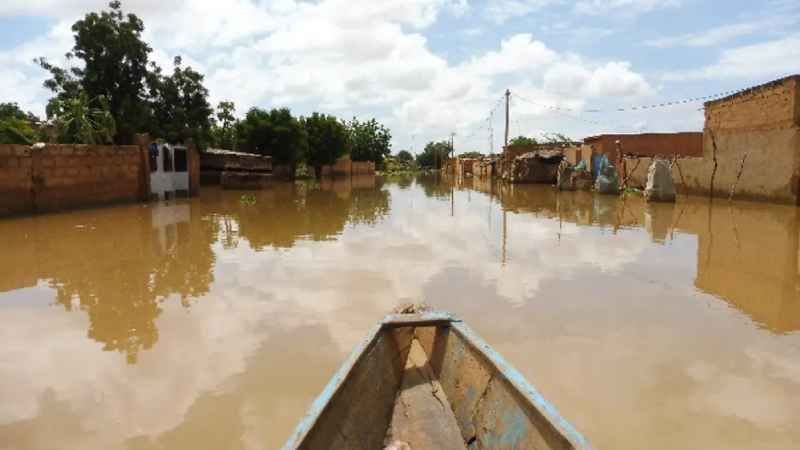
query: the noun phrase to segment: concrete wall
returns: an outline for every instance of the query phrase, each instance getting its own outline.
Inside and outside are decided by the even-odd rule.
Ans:
[[[0,145],[0,215],[63,210],[97,205],[144,200],[142,195],[149,190],[149,173],[146,169],[146,157],[138,146],[48,145],[41,149],[34,149],[29,146],[11,145]]]

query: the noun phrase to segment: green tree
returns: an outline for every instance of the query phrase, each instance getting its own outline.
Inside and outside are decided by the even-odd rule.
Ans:
[[[72,26],[75,43],[71,52],[66,55],[68,60],[77,59],[83,64],[66,69],[51,65],[43,58],[36,59],[42,68],[50,72],[51,77],[43,84],[57,95],[50,103],[76,98],[84,91],[92,109],[101,107],[98,102],[103,98],[107,99],[109,110],[117,125],[114,143],[133,143],[135,133],[144,129],[148,119],[148,107],[144,97],[148,58],[151,48],[141,38],[144,27],[143,23],[135,14],[123,14],[120,1],[109,2],[109,10],[98,13],[91,12]],[[48,118],[54,106],[48,105]]]
[[[452,148],[449,141],[442,141],[438,142],[429,142],[425,147],[422,153],[417,156],[417,162],[420,167],[440,169],[445,161],[449,158]]]
[[[414,157],[409,151],[405,150],[402,150],[397,153],[396,157],[401,163],[408,164],[412,163],[414,161]]]
[[[531,137],[519,136],[512,139],[509,143],[509,145],[517,145],[524,146],[537,145],[538,143],[536,139]]]
[[[339,120],[332,116],[321,114],[315,112],[310,117],[300,119],[307,135],[308,143],[308,147],[305,159],[307,164],[314,168],[316,177],[321,178],[321,170],[323,165],[332,164],[340,157],[346,153],[349,139],[349,135],[347,129]]]
[[[571,145],[575,142],[572,139],[565,135],[560,133],[549,133],[544,135],[545,141],[551,144],[560,144]]]
[[[85,92],[81,91],[76,97],[57,99],[49,106],[56,128],[59,142],[70,143],[101,144],[112,143],[116,132],[116,123],[110,111],[108,100],[103,97],[90,100]]]
[[[212,127],[212,139],[214,146],[225,149],[235,149],[236,145],[236,127],[237,121],[235,115],[235,104],[231,101],[222,101],[217,105],[216,116],[216,120]]]
[[[377,168],[382,168],[384,158],[391,153],[391,132],[381,124],[374,119],[368,121],[362,122],[354,117],[348,124],[348,130],[350,135],[351,157],[354,161],[374,161]]]
[[[148,129],[151,134],[172,143],[183,143],[191,138],[199,148],[206,148],[211,141],[211,116],[213,111],[208,101],[208,91],[203,84],[204,76],[189,67],[183,68],[181,58],[177,56],[174,60],[174,69],[171,75],[163,75],[162,70],[155,63],[151,63],[152,72],[148,74],[149,102],[152,113],[150,117]]]
[[[0,103],[0,143],[7,144],[22,144],[29,145],[34,143],[37,139],[37,133],[35,125],[39,120],[33,114],[23,112],[16,103]]]
[[[239,149],[248,152],[271,156],[274,164],[287,165],[293,174],[298,162],[305,154],[308,145],[307,136],[303,127],[287,108],[275,109],[268,111],[253,107],[247,114],[245,118],[237,124],[237,136]]]
[[[476,151],[472,151],[470,152],[466,152],[459,155],[460,158],[466,158],[479,159],[485,156],[481,153]]]

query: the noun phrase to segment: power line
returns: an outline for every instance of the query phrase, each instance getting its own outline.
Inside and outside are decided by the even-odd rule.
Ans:
[[[631,127],[623,126],[618,124],[616,125],[604,123],[589,119],[585,119],[581,117],[570,114],[563,112],[562,108],[553,107],[533,101],[521,96],[518,94],[514,94],[518,99],[530,104],[548,109],[550,109],[553,113],[567,117],[574,120],[582,122],[601,127],[614,128],[629,128]]]
[[[586,109],[570,108],[556,105],[552,105],[536,102],[538,106],[554,110],[581,113],[598,113],[625,112],[647,110],[657,109],[710,100],[736,94],[742,92],[747,89],[736,89],[709,95],[669,101],[661,103],[638,105],[623,107],[613,107],[605,109]]]

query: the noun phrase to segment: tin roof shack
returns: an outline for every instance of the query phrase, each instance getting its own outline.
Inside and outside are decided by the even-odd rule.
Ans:
[[[541,143],[543,144],[522,145],[510,144],[504,147],[503,155],[498,160],[497,168],[496,172],[503,180],[511,180],[511,170],[514,163],[517,158],[523,155],[539,151],[559,152],[563,154],[563,151],[568,147],[561,143]]]
[[[508,181],[512,183],[524,183],[555,184],[557,180],[559,165],[564,158],[563,152],[559,150],[537,150],[517,157],[513,162],[510,171]]]
[[[228,184],[239,186],[256,185],[261,186],[271,178],[273,170],[271,157],[262,155],[219,149],[208,149],[200,154],[201,181],[205,184],[221,184],[223,180]]]

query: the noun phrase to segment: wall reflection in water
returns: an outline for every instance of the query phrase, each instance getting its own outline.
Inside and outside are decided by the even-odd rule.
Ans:
[[[629,196],[620,200],[612,196],[600,196],[584,192],[562,193],[543,186],[496,184],[478,179],[469,179],[455,184],[464,189],[475,189],[497,198],[505,211],[526,213],[584,226],[602,226],[614,231],[624,228],[645,228],[654,243],[667,244],[677,232],[697,236],[696,287],[725,301],[771,331],[781,333],[800,330],[800,276],[798,236],[800,232],[800,210],[794,207],[743,202],[732,202],[695,197],[680,197],[678,204],[648,204],[639,196]]]
[[[0,233],[12,258],[0,258],[0,292],[35,286],[42,281],[55,290],[55,304],[67,311],[84,311],[89,317],[88,337],[103,344],[103,350],[123,352],[129,364],[137,363],[139,352],[153,348],[160,336],[155,321],[162,311],[161,304],[174,296],[186,309],[207,294],[214,279],[215,253],[212,246],[218,242],[226,249],[234,249],[244,242],[253,250],[290,248],[300,239],[316,241],[334,240],[348,224],[373,224],[389,213],[389,192],[380,188],[375,176],[324,180],[320,184],[280,183],[257,193],[255,204],[241,202],[243,192],[206,190],[201,200],[130,206],[0,221]]]
[[[652,436],[658,436],[658,448],[790,448],[800,437],[791,425],[800,413],[798,269],[798,216],[795,208],[690,198],[673,205],[648,205],[635,196],[624,200],[585,193],[558,193],[546,186],[500,185],[469,179],[454,183],[434,176],[338,179],[307,183],[278,183],[243,203],[242,192],[206,188],[198,198],[164,204],[134,205],[0,221],[0,319],[0,400],[0,448],[29,449],[277,449],[346,355],[380,317],[398,303],[423,300],[462,316],[533,382],[600,448],[631,450],[654,447]]]

